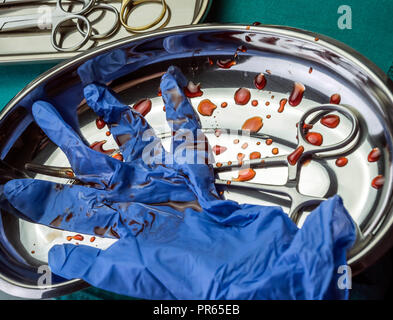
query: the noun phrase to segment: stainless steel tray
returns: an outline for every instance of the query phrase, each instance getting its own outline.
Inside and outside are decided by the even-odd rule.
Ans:
[[[93,47],[133,35],[121,26],[117,32],[109,38],[94,42],[90,42],[76,52],[58,52],[51,46],[50,37],[51,35],[50,30],[43,30],[35,29],[31,31],[0,33],[0,64],[23,62],[48,61],[58,61],[70,58]],[[211,0],[166,0],[167,4],[171,11],[171,17],[167,27],[197,24],[203,19],[209,8]],[[49,0],[41,3],[35,3],[23,6],[5,7],[0,7],[0,17],[29,14],[36,14],[41,6],[55,7],[56,0]],[[146,4],[133,14],[133,24],[138,25],[144,25],[148,22],[148,18],[151,16],[152,20],[158,15],[160,8],[153,4]],[[108,12],[104,12],[101,21],[94,24],[95,28],[104,31],[111,27],[114,20],[113,13]],[[101,3],[107,3],[115,7],[120,11],[121,0],[100,0]]]
[[[203,128],[225,128],[238,130],[247,118],[257,115],[263,117],[264,125],[260,133],[272,136],[273,144],[268,145],[254,138],[239,137],[242,143],[233,144],[233,136],[208,134],[209,143],[224,145],[229,149],[216,157],[216,161],[224,162],[235,159],[238,152],[249,153],[257,150],[264,156],[272,155],[272,148],[278,148],[280,155],[290,154],[296,144],[296,124],[303,113],[311,107],[329,102],[331,95],[341,94],[341,103],[352,106],[360,119],[362,135],[356,149],[345,155],[349,161],[345,167],[336,167],[336,157],[305,163],[300,176],[300,190],[308,195],[321,196],[327,191],[341,195],[348,210],[359,228],[358,241],[348,257],[354,274],[359,272],[379,258],[392,245],[393,205],[392,157],[393,153],[393,84],[381,70],[350,48],[332,39],[301,30],[271,26],[200,25],[164,30],[107,44],[56,67],[35,80],[11,101],[0,114],[0,153],[3,160],[17,167],[23,167],[26,161],[58,166],[68,166],[67,160],[62,152],[42,134],[29,115],[32,102],[40,98],[52,100],[60,110],[73,110],[78,113],[82,133],[89,143],[107,138],[104,130],[97,130],[95,123],[96,116],[83,100],[80,80],[75,70],[83,63],[116,52],[138,52],[138,62],[130,60],[122,69],[104,79],[120,96],[124,103],[132,105],[141,98],[151,98],[153,107],[146,119],[158,133],[168,132],[162,100],[157,94],[161,74],[171,64],[179,66],[190,80],[201,83],[203,97],[190,99],[195,108],[201,99],[211,99],[218,107],[212,117],[201,117]],[[0,288],[15,295],[27,297],[51,297],[78,289],[86,285],[80,280],[65,281],[58,278],[52,285],[36,286],[34,275],[38,266],[46,263],[48,249],[56,243],[68,243],[66,237],[73,233],[30,223],[3,212],[0,221],[1,240],[0,255],[8,265],[8,269],[0,266]],[[290,201],[271,194],[232,188],[224,192],[225,197],[239,202],[281,206],[288,212]],[[278,184],[283,182],[287,173],[286,168],[258,169],[253,182]],[[302,82],[306,88],[303,100],[297,108],[287,105],[282,113],[278,112],[280,99],[289,97],[294,82]],[[236,106],[233,100],[234,94],[239,87],[249,87],[253,98],[258,100],[258,106]],[[343,139],[349,125],[344,121],[333,131],[322,126],[317,129],[328,139]],[[113,243],[113,239],[99,238],[92,244],[87,235],[81,244],[105,248]],[[237,50],[236,64],[227,69],[220,68],[215,61],[233,57]],[[254,77],[262,71],[268,82],[263,90],[257,90],[254,85]],[[378,162],[367,162],[368,153],[375,147],[381,148],[382,154]],[[372,189],[371,180],[380,174],[385,176],[385,183],[382,189]],[[223,178],[236,177],[236,171],[219,175]],[[70,183],[70,181],[35,175],[39,178]],[[64,96],[72,97],[74,103],[65,102]],[[114,141],[109,141],[106,148],[115,147]],[[249,144],[247,149],[240,148],[245,141]],[[221,102],[227,102],[227,108],[221,108]],[[179,44],[170,48],[166,47],[168,43]]]

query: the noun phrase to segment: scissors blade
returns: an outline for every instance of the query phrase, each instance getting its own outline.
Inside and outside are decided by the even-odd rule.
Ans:
[[[281,195],[288,196],[291,198],[293,193],[291,187],[284,185],[276,185],[257,183],[253,183],[233,180],[229,180],[215,179],[215,184],[218,185],[224,185],[245,188],[249,188],[260,191],[265,192]]]
[[[0,6],[7,6],[21,4],[26,4],[34,2],[42,2],[47,0],[0,0]]]
[[[12,31],[25,30],[23,29],[33,28],[37,28],[39,20],[42,15],[40,14],[33,14],[29,15],[25,15],[17,16],[6,17],[0,18],[0,32]]]
[[[272,157],[266,157],[257,159],[237,161],[230,161],[222,163],[216,163],[212,166],[216,172],[223,172],[230,171],[233,169],[256,168],[261,168],[279,166],[287,166],[288,164],[286,156],[276,156]]]

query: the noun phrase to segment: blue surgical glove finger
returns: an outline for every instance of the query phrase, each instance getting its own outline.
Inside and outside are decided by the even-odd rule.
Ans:
[[[112,227],[121,225],[121,218],[117,211],[105,204],[106,191],[85,187],[78,185],[65,185],[42,180],[26,179],[17,179],[9,181],[5,184],[3,189],[4,195],[11,205],[26,216],[28,220],[49,226],[65,230],[82,233],[93,234],[97,233],[97,226],[103,232],[106,226],[106,235],[114,237],[118,234],[122,235],[125,231],[116,229],[116,234],[110,232]]]
[[[174,150],[180,142],[175,139],[178,131],[189,131],[194,134],[193,139],[197,139],[196,131],[202,127],[199,118],[189,100],[185,95],[184,91],[184,87],[186,87],[188,81],[177,67],[171,66],[161,79],[160,87],[165,105],[166,119],[174,134],[173,140]]]
[[[273,273],[271,283],[281,283],[281,292],[276,292],[277,296],[285,297],[291,293],[293,298],[304,299],[348,299],[348,288],[340,288],[338,278],[343,275],[338,271],[340,266],[347,267],[346,260],[346,253],[352,246],[356,238],[356,231],[354,223],[343,205],[342,199],[337,195],[325,201],[307,217],[302,227],[296,234],[292,242],[286,251],[280,255],[272,269]],[[293,290],[297,288],[303,288],[297,292]]]
[[[154,150],[153,157],[161,156],[161,158],[165,156],[165,151],[161,144],[161,141],[155,135],[154,131],[140,113],[123,104],[116,98],[114,93],[108,88],[102,85],[90,84],[84,88],[84,94],[88,105],[107,123],[114,138],[119,146],[125,161],[128,162],[142,157],[143,152],[148,152],[150,157],[150,151]]]
[[[184,76],[178,68],[171,66],[161,79],[161,89],[166,108],[166,114],[167,120],[173,132],[172,149],[174,156],[174,161],[187,177],[189,182],[189,186],[197,196],[201,206],[214,214],[218,214],[225,217],[234,210],[232,205],[222,205],[216,201],[220,201],[217,191],[214,184],[214,173],[211,164],[214,160],[211,150],[206,137],[201,130],[201,124],[197,115],[188,98],[184,94],[183,89],[187,82]],[[212,201],[216,204],[215,210],[212,210],[213,206]]]
[[[38,223],[60,229],[81,233],[119,238],[128,235],[136,235],[157,225],[163,218],[159,215],[169,216],[177,216],[179,212],[170,207],[169,197],[178,200],[177,206],[181,207],[181,202],[188,203],[195,200],[195,196],[190,192],[184,192],[185,185],[177,189],[169,184],[166,190],[172,190],[173,194],[158,193],[158,197],[153,197],[154,190],[148,190],[141,192],[148,196],[145,200],[154,204],[149,204],[131,202],[130,193],[139,198],[135,192],[121,192],[123,197],[119,197],[118,192],[112,197],[110,192],[99,190],[78,185],[65,185],[42,180],[26,179],[16,179],[7,182],[4,186],[0,186],[0,204],[2,208],[12,212],[16,209],[17,216]],[[160,205],[155,206],[154,201]],[[181,195],[176,198],[176,193]],[[170,226],[167,220],[166,225]]]
[[[78,179],[87,182],[95,183],[101,185],[109,185],[115,171],[121,166],[121,162],[115,159],[94,150],[85,145],[78,135],[62,118],[52,105],[44,101],[38,101],[33,104],[32,112],[36,122],[40,127],[53,142],[60,147],[67,157]],[[94,165],[91,163],[94,158]]]
[[[143,254],[136,239],[131,237],[126,240],[120,240],[104,251],[96,248],[80,245],[76,246],[68,244],[53,246],[49,252],[49,265],[52,272],[64,278],[69,279],[79,278],[96,287],[106,290],[110,289],[113,292],[138,298],[153,299],[176,299],[165,287],[156,276],[149,271],[148,266],[144,265]]]

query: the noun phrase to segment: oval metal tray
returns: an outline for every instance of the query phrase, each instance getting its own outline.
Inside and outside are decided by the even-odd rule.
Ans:
[[[30,84],[7,105],[0,117],[0,141],[1,159],[20,169],[28,162],[59,166],[69,166],[64,155],[42,132],[32,120],[30,110],[32,102],[41,98],[52,101],[64,115],[77,111],[82,134],[89,143],[107,139],[106,148],[116,147],[114,142],[95,126],[96,116],[83,100],[81,83],[76,70],[82,64],[93,59],[100,59],[116,51],[129,54],[130,59],[116,72],[108,74],[103,78],[119,95],[122,101],[131,106],[142,98],[152,99],[152,109],[146,118],[159,135],[168,133],[162,99],[157,94],[161,74],[171,65],[178,65],[190,80],[201,85],[203,96],[190,99],[195,108],[202,99],[209,99],[218,106],[212,117],[200,117],[204,128],[222,128],[238,130],[247,118],[257,115],[263,118],[264,125],[260,132],[271,137],[274,143],[270,145],[257,138],[222,134],[219,138],[213,132],[207,134],[211,145],[219,144],[228,147],[227,151],[217,156],[216,161],[223,162],[235,159],[240,151],[248,157],[250,152],[258,151],[264,156],[272,155],[272,149],[277,148],[280,155],[289,154],[296,145],[296,124],[304,112],[313,106],[328,103],[332,94],[341,94],[341,104],[350,106],[358,115],[361,127],[361,136],[356,148],[347,154],[348,164],[342,168],[335,165],[336,157],[314,159],[304,164],[300,176],[300,192],[316,196],[332,195],[338,193],[359,228],[358,240],[348,257],[353,273],[359,272],[379,258],[390,247],[392,222],[392,124],[393,86],[391,81],[373,64],[348,47],[331,39],[305,31],[275,26],[203,25],[164,30],[112,43],[88,52],[54,68]],[[66,237],[74,234],[20,220],[4,212],[1,217],[2,245],[0,252],[4,266],[0,264],[0,287],[11,294],[27,297],[51,297],[75,290],[86,285],[80,280],[55,279],[52,285],[37,286],[37,267],[47,262],[47,251],[56,243],[68,243]],[[287,198],[245,189],[228,188],[224,193],[225,198],[247,203],[282,206],[288,212],[290,202]],[[287,172],[285,168],[258,169],[253,182],[279,184],[285,182]],[[296,108],[287,104],[283,112],[278,112],[280,100],[289,96],[295,82],[301,82],[306,88],[302,102]],[[348,124],[343,118],[340,126],[333,130],[322,126],[318,127],[326,142],[343,139],[349,129]],[[234,93],[240,87],[250,88],[252,98],[245,107],[234,104]],[[99,238],[91,244],[88,235],[78,243],[106,248],[116,240]],[[265,74],[267,84],[263,90],[257,90],[254,85],[254,77],[261,72]],[[377,146],[382,152],[380,160],[372,163],[367,161],[368,153]],[[217,60],[232,59],[237,51],[236,63],[227,69],[217,66]],[[370,185],[376,175],[385,175],[384,188],[376,189]],[[70,183],[62,179],[36,175],[34,178]],[[221,178],[237,177],[236,171],[219,174]],[[257,107],[250,104],[253,99],[258,101]],[[235,138],[241,139],[239,144],[232,143]],[[220,107],[223,102],[229,104],[224,108]],[[249,147],[241,148],[246,141]],[[305,213],[298,226],[304,222]],[[243,45],[247,50],[238,50]]]

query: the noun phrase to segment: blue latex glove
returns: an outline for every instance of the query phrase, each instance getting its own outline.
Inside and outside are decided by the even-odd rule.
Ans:
[[[161,159],[170,162],[172,154],[165,151],[156,137],[144,142],[141,135],[151,129],[139,113],[120,103],[109,89],[102,85],[88,84],[84,91],[88,105],[107,122],[114,137],[118,141],[124,158],[123,162],[90,149],[49,103],[38,101],[33,105],[33,117],[49,138],[65,152],[78,179],[96,187],[62,185],[31,179],[11,180],[4,185],[4,196],[16,210],[35,222],[47,225],[56,220],[58,228],[89,234],[105,230],[105,236],[119,237],[118,241],[106,250],[88,246],[67,244],[54,246],[49,253],[49,264],[53,272],[67,279],[80,278],[94,286],[121,294],[150,299],[332,299],[347,298],[348,292],[337,288],[338,266],[346,264],[346,252],[355,240],[355,228],[339,197],[335,196],[324,202],[308,216],[302,228],[298,228],[279,207],[250,205],[220,199],[215,188],[212,166],[205,164],[181,164],[182,155],[175,152],[173,164],[160,165]],[[201,123],[183,92],[187,81],[177,68],[171,67],[161,80],[161,89],[166,108],[167,119],[173,131],[172,148],[184,146],[194,160],[205,162],[210,155],[210,148],[194,148],[194,143],[207,146],[205,135],[199,135],[184,145],[179,139],[185,128],[196,134]],[[146,158],[146,149],[155,146],[152,158]],[[64,219],[71,211],[74,217],[70,220]],[[148,164],[143,159],[153,159]]]

